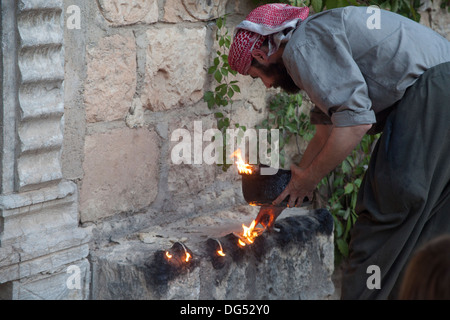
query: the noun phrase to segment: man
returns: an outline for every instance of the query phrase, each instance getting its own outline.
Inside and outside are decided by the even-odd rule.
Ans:
[[[292,178],[288,186],[274,202],[276,206],[289,195],[289,207],[299,206],[304,198],[312,193],[320,181],[349,155],[365,134],[384,131],[372,155],[370,164],[361,187],[356,208],[358,219],[352,231],[348,266],[344,272],[341,297],[345,299],[383,299],[395,297],[396,285],[403,269],[413,251],[428,240],[440,234],[450,233],[450,43],[432,30],[397,14],[382,10],[378,17],[364,7],[349,7],[330,10],[307,17],[307,9],[276,4],[258,7],[238,26],[229,54],[229,65],[242,74],[261,79],[267,87],[282,87],[291,93],[303,89],[315,105],[311,113],[311,122],[316,125],[316,134],[309,144],[298,166],[292,165]],[[270,229],[282,209],[266,207],[261,209],[256,220],[265,223]],[[369,289],[367,283],[371,266],[377,266],[381,272],[381,289]],[[370,21],[377,17],[379,25],[374,28]]]

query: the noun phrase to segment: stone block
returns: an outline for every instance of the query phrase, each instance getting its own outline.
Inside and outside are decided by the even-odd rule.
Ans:
[[[187,116],[181,115],[173,119],[168,128],[170,141],[169,152],[166,163],[168,168],[166,200],[163,207],[164,211],[181,216],[189,215],[194,213],[211,211],[229,205],[235,205],[236,193],[241,190],[236,190],[236,181],[239,177],[237,171],[229,175],[227,179],[222,179],[221,174],[223,173],[222,169],[218,167],[216,163],[211,164],[207,164],[205,156],[209,156],[204,152],[213,144],[209,141],[203,141],[206,131],[212,129],[216,128],[216,122],[213,116],[204,116],[198,115],[195,117],[191,115]],[[182,156],[185,156],[190,163],[177,163],[179,147],[182,143],[191,144],[187,149],[191,156],[186,156],[183,150]],[[172,141],[176,136],[175,134],[176,130],[184,130],[186,136],[176,141]]]
[[[156,133],[145,128],[138,129],[120,128],[106,133],[98,133],[86,137],[85,146],[85,159],[83,164],[84,176],[81,186],[80,197],[80,209],[82,222],[93,221],[121,212],[141,210],[152,203],[158,193],[159,165],[159,143]]]
[[[186,105],[191,105],[199,101],[203,96],[203,88],[206,75],[206,69],[205,64],[208,53],[205,43],[206,31],[206,27],[198,28],[184,28],[177,26],[166,27],[160,28],[153,28],[147,31],[148,46],[146,53],[146,71],[142,100],[145,107],[153,111],[162,111]]]
[[[88,254],[88,244],[90,237],[84,229],[78,227],[78,196],[75,183],[70,182],[63,182],[58,185],[28,192],[4,195],[0,196],[1,215],[2,225],[0,256],[0,283],[11,281],[35,275],[48,270],[58,268],[65,264],[85,258]]]
[[[334,269],[333,221],[330,213],[325,210],[308,211],[298,208],[288,209],[277,222],[280,232],[265,232],[251,245],[241,248],[237,243],[237,238],[232,232],[241,232],[240,223],[253,219],[256,215],[255,210],[248,210],[249,206],[245,208],[236,207],[227,211],[220,211],[208,217],[204,216],[178,221],[160,228],[155,228],[117,240],[115,245],[91,251],[93,271],[92,299],[212,299],[219,300],[310,299],[330,299],[335,290],[331,277]],[[225,257],[217,256],[219,246],[217,241],[220,241]],[[184,249],[191,253],[191,260],[186,263]],[[172,259],[167,259],[164,253],[168,250],[172,255]]]
[[[71,264],[61,267],[56,270],[48,271],[46,273],[23,279],[6,283],[0,285],[0,298],[8,300],[87,300],[89,297],[90,273],[90,268],[88,260],[82,259]]]
[[[154,23],[158,21],[159,14],[158,1],[156,0],[135,0],[131,1],[127,0],[98,0],[100,11],[105,19],[113,25],[116,26],[130,25],[138,23]]]
[[[136,49],[135,40],[132,31],[124,32],[124,35],[115,35],[103,38],[99,42],[94,48],[87,48],[87,74],[85,84],[84,99],[86,110],[86,118],[88,122],[92,122],[111,121],[124,119],[131,105],[136,89]]]
[[[225,1],[221,0],[206,1],[202,0],[167,0],[164,7],[164,21],[170,22],[191,21],[206,21],[215,19],[225,14],[225,10],[228,0]]]

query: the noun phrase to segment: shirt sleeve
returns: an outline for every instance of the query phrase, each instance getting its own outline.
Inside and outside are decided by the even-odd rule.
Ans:
[[[312,40],[290,46],[287,55],[282,56],[289,73],[296,84],[306,92],[315,105],[331,118],[332,123],[338,127],[342,127],[376,123],[375,113],[371,108],[372,103],[369,97],[367,84],[358,66],[352,57],[350,47],[344,34],[327,34]]]
[[[326,125],[331,125],[332,123],[331,118],[321,110],[317,107],[313,107],[310,111],[310,123],[314,125],[321,125],[319,124]]]

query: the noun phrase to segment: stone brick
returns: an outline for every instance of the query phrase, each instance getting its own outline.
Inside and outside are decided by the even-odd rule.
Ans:
[[[93,48],[87,48],[87,78],[85,84],[84,98],[86,109],[86,117],[88,122],[112,121],[126,118],[125,117],[132,104],[132,100],[136,90],[136,47],[133,34],[130,30],[125,36],[117,35],[107,37],[99,41],[98,45]]]
[[[119,128],[106,133],[95,134],[86,137],[85,148],[85,160],[83,164],[84,174],[80,195],[81,222],[94,221],[121,212],[139,210],[151,204],[157,196],[158,183],[159,148],[157,134],[145,128],[134,130],[126,128]]]
[[[89,296],[90,274],[90,268],[88,260],[84,259],[72,263],[56,270],[48,271],[44,274],[40,274],[26,279],[26,281],[13,281],[0,286],[0,297],[4,299],[21,300],[86,300]],[[71,275],[74,280],[72,284],[71,280]],[[75,277],[78,277],[75,283]]]
[[[100,10],[105,19],[113,25],[130,25],[138,23],[154,23],[158,21],[159,14],[158,1],[156,0],[135,0],[131,1],[127,0],[98,0]]]
[[[225,14],[225,8],[228,1],[218,0],[209,1],[199,0],[167,0],[165,4],[164,11],[164,21],[170,22],[191,21],[206,21],[210,20],[215,19]]]
[[[197,28],[193,29],[169,26],[162,29],[152,29],[147,31],[148,44],[146,62],[145,86],[142,99],[144,106],[153,111],[161,111],[185,105],[190,105],[199,101],[203,96],[203,88],[206,75],[206,68],[205,63],[208,52],[205,44],[206,28]]]

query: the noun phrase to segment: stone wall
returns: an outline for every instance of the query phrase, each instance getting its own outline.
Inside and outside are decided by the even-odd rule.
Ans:
[[[65,55],[64,46],[64,2],[55,0],[50,1],[24,0],[22,1],[1,1],[2,72],[1,139],[0,252],[0,298],[11,299],[86,299],[89,293],[90,269],[88,259],[90,235],[79,226],[78,193],[77,185],[63,176],[61,157],[64,134],[64,81],[66,76],[64,66]],[[66,283],[68,269],[76,271],[76,290],[70,290],[71,286]]]
[[[204,92],[211,89],[211,79],[206,72],[212,62],[215,28],[214,18],[231,12],[230,27],[251,9],[246,1],[159,1],[155,0],[137,1],[66,1],[66,5],[75,4],[80,7],[82,19],[80,30],[66,30],[66,73],[71,76],[66,79],[64,146],[62,155],[63,173],[66,178],[77,182],[80,192],[80,221],[85,226],[109,221],[124,212],[154,214],[154,218],[164,221],[209,211],[228,205],[242,202],[237,187],[235,172],[224,173],[214,165],[174,165],[169,156],[174,143],[169,140],[174,129],[185,128],[194,135],[194,121],[202,121],[203,132],[216,126],[214,116],[202,99]],[[245,79],[244,83],[252,88],[239,96],[233,107],[233,118],[251,127],[264,117],[263,108],[267,93],[261,83]]]

